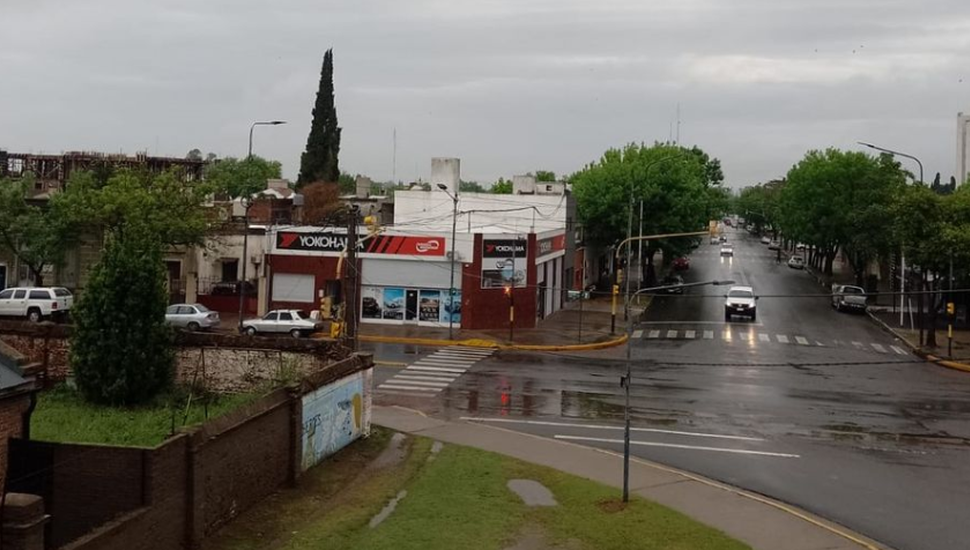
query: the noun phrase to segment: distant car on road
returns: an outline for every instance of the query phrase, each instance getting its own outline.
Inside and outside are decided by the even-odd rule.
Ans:
[[[800,256],[793,256],[789,258],[787,263],[788,267],[795,269],[805,269],[805,260]]]
[[[0,291],[0,316],[17,317],[24,317],[31,322],[36,323],[46,318],[59,318],[66,317],[73,306],[74,297],[68,289],[60,287],[15,287]]]
[[[672,268],[677,271],[684,271],[689,269],[690,265],[689,258],[685,257],[680,257],[675,259],[672,263]]]
[[[762,236],[760,240],[761,243],[766,245],[771,244],[772,241],[771,240],[768,236]]]
[[[711,236],[710,241],[710,245],[715,245],[720,244],[721,240],[721,237],[714,235],[716,236]]]
[[[683,294],[684,290],[683,286],[684,282],[681,276],[674,274],[669,274],[660,282],[660,286],[665,287],[669,287],[662,290],[658,290],[657,293],[668,294]]]
[[[251,336],[259,333],[280,334],[288,333],[296,339],[322,329],[324,323],[305,318],[299,310],[272,310],[262,318],[243,321],[242,326],[242,331]]]
[[[780,248],[780,244],[776,241],[770,241],[768,247],[769,250],[779,250]]]
[[[221,321],[218,313],[210,310],[201,304],[175,304],[168,307],[166,311],[165,318],[166,323],[173,327],[184,328],[190,331],[208,330],[219,326]]]
[[[797,243],[796,248],[796,250],[801,251],[805,250],[806,246],[804,243]]]
[[[734,250],[732,245],[731,245],[726,244],[721,247],[720,251],[720,255],[723,256],[731,256],[733,257]]]
[[[832,284],[832,306],[839,311],[865,311],[867,306],[867,298],[864,289],[857,286]]]
[[[720,243],[722,243],[723,244],[728,242],[726,235],[721,235],[719,238]]]
[[[746,316],[750,317],[752,321],[756,320],[756,302],[757,298],[754,293],[752,287],[748,286],[734,286],[729,289],[725,303],[725,321],[730,321],[733,315]]]

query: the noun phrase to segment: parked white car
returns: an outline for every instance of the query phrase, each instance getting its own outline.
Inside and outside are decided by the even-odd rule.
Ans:
[[[0,316],[17,317],[23,317],[35,323],[47,318],[60,318],[65,317],[73,306],[74,297],[68,289],[60,287],[15,287],[0,291]]]
[[[174,327],[184,328],[190,331],[208,330],[219,326],[221,320],[218,312],[211,311],[203,305],[199,304],[175,304],[168,307],[165,315],[165,319],[168,324]]]
[[[295,338],[310,334],[323,328],[323,323],[304,317],[299,310],[276,310],[268,312],[263,318],[243,321],[242,326],[242,331],[251,336],[260,333],[270,333],[283,334],[288,333]]]
[[[757,298],[754,293],[752,287],[748,286],[734,286],[729,289],[725,303],[725,321],[731,320],[732,315],[749,316],[752,321],[756,320],[756,302]]]
[[[764,244],[771,244],[771,238],[767,236],[762,236],[760,240],[761,243]]]
[[[788,267],[795,269],[805,269],[805,260],[800,256],[795,255],[790,257],[787,263]]]

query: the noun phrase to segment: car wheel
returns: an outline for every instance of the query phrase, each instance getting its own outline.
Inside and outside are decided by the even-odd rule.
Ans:
[[[189,324],[188,322],[187,328],[188,330],[193,332],[198,331],[200,330],[200,326],[198,323],[194,322],[190,322]]]
[[[257,333],[257,331],[255,327],[249,326],[251,327],[246,327],[244,330],[247,335],[251,336],[255,336]]]
[[[725,321],[727,322],[731,320],[732,313],[731,312],[731,311],[726,309],[725,312]]]
[[[756,321],[757,317],[756,315],[756,311],[753,310],[751,313],[751,318],[752,322]]]
[[[302,334],[300,330],[298,329],[293,329],[290,331],[290,335],[294,338],[301,338]]]
[[[39,323],[42,319],[41,310],[34,308],[28,311],[27,316],[28,321],[32,323]]]

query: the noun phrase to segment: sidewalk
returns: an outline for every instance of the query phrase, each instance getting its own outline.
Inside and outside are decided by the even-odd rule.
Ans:
[[[948,342],[946,329],[937,328],[936,341],[938,345],[935,347],[919,346],[919,328],[912,329],[899,326],[899,314],[888,311],[875,310],[870,309],[869,316],[884,329],[902,341],[919,356],[930,362],[949,368],[966,372],[970,372],[970,330],[953,330],[952,357],[948,357]],[[904,324],[909,327],[910,319],[907,314],[904,318]]]
[[[630,478],[631,493],[667,506],[703,523],[718,529],[758,550],[875,550],[886,548],[844,528],[788,505],[691,474],[640,459],[632,459]],[[374,406],[373,423],[395,430],[422,436],[448,443],[463,445],[510,456],[616,487],[621,483],[622,457],[614,453],[480,424],[438,420],[405,408]]]

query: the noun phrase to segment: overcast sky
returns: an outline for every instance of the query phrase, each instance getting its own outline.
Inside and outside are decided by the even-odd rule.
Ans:
[[[192,147],[223,156],[245,156],[251,120],[285,118],[287,126],[256,128],[255,152],[283,162],[285,176],[295,179],[308,130],[324,50],[334,47],[336,102],[343,133],[340,169],[384,180],[392,178],[393,128],[397,128],[397,178],[405,181],[429,177],[431,156],[461,157],[463,179],[485,182],[542,168],[567,174],[598,158],[605,149],[632,141],[668,140],[681,104],[680,143],[698,145],[723,161],[727,183],[736,188],[782,176],[808,149],[832,146],[855,149],[859,139],[913,153],[924,161],[928,180],[939,170],[947,179],[955,170],[956,112],[970,110],[970,1],[961,0],[359,0],[338,2],[314,0],[1,0],[0,13],[0,148],[20,152],[90,150],[184,156]]]

